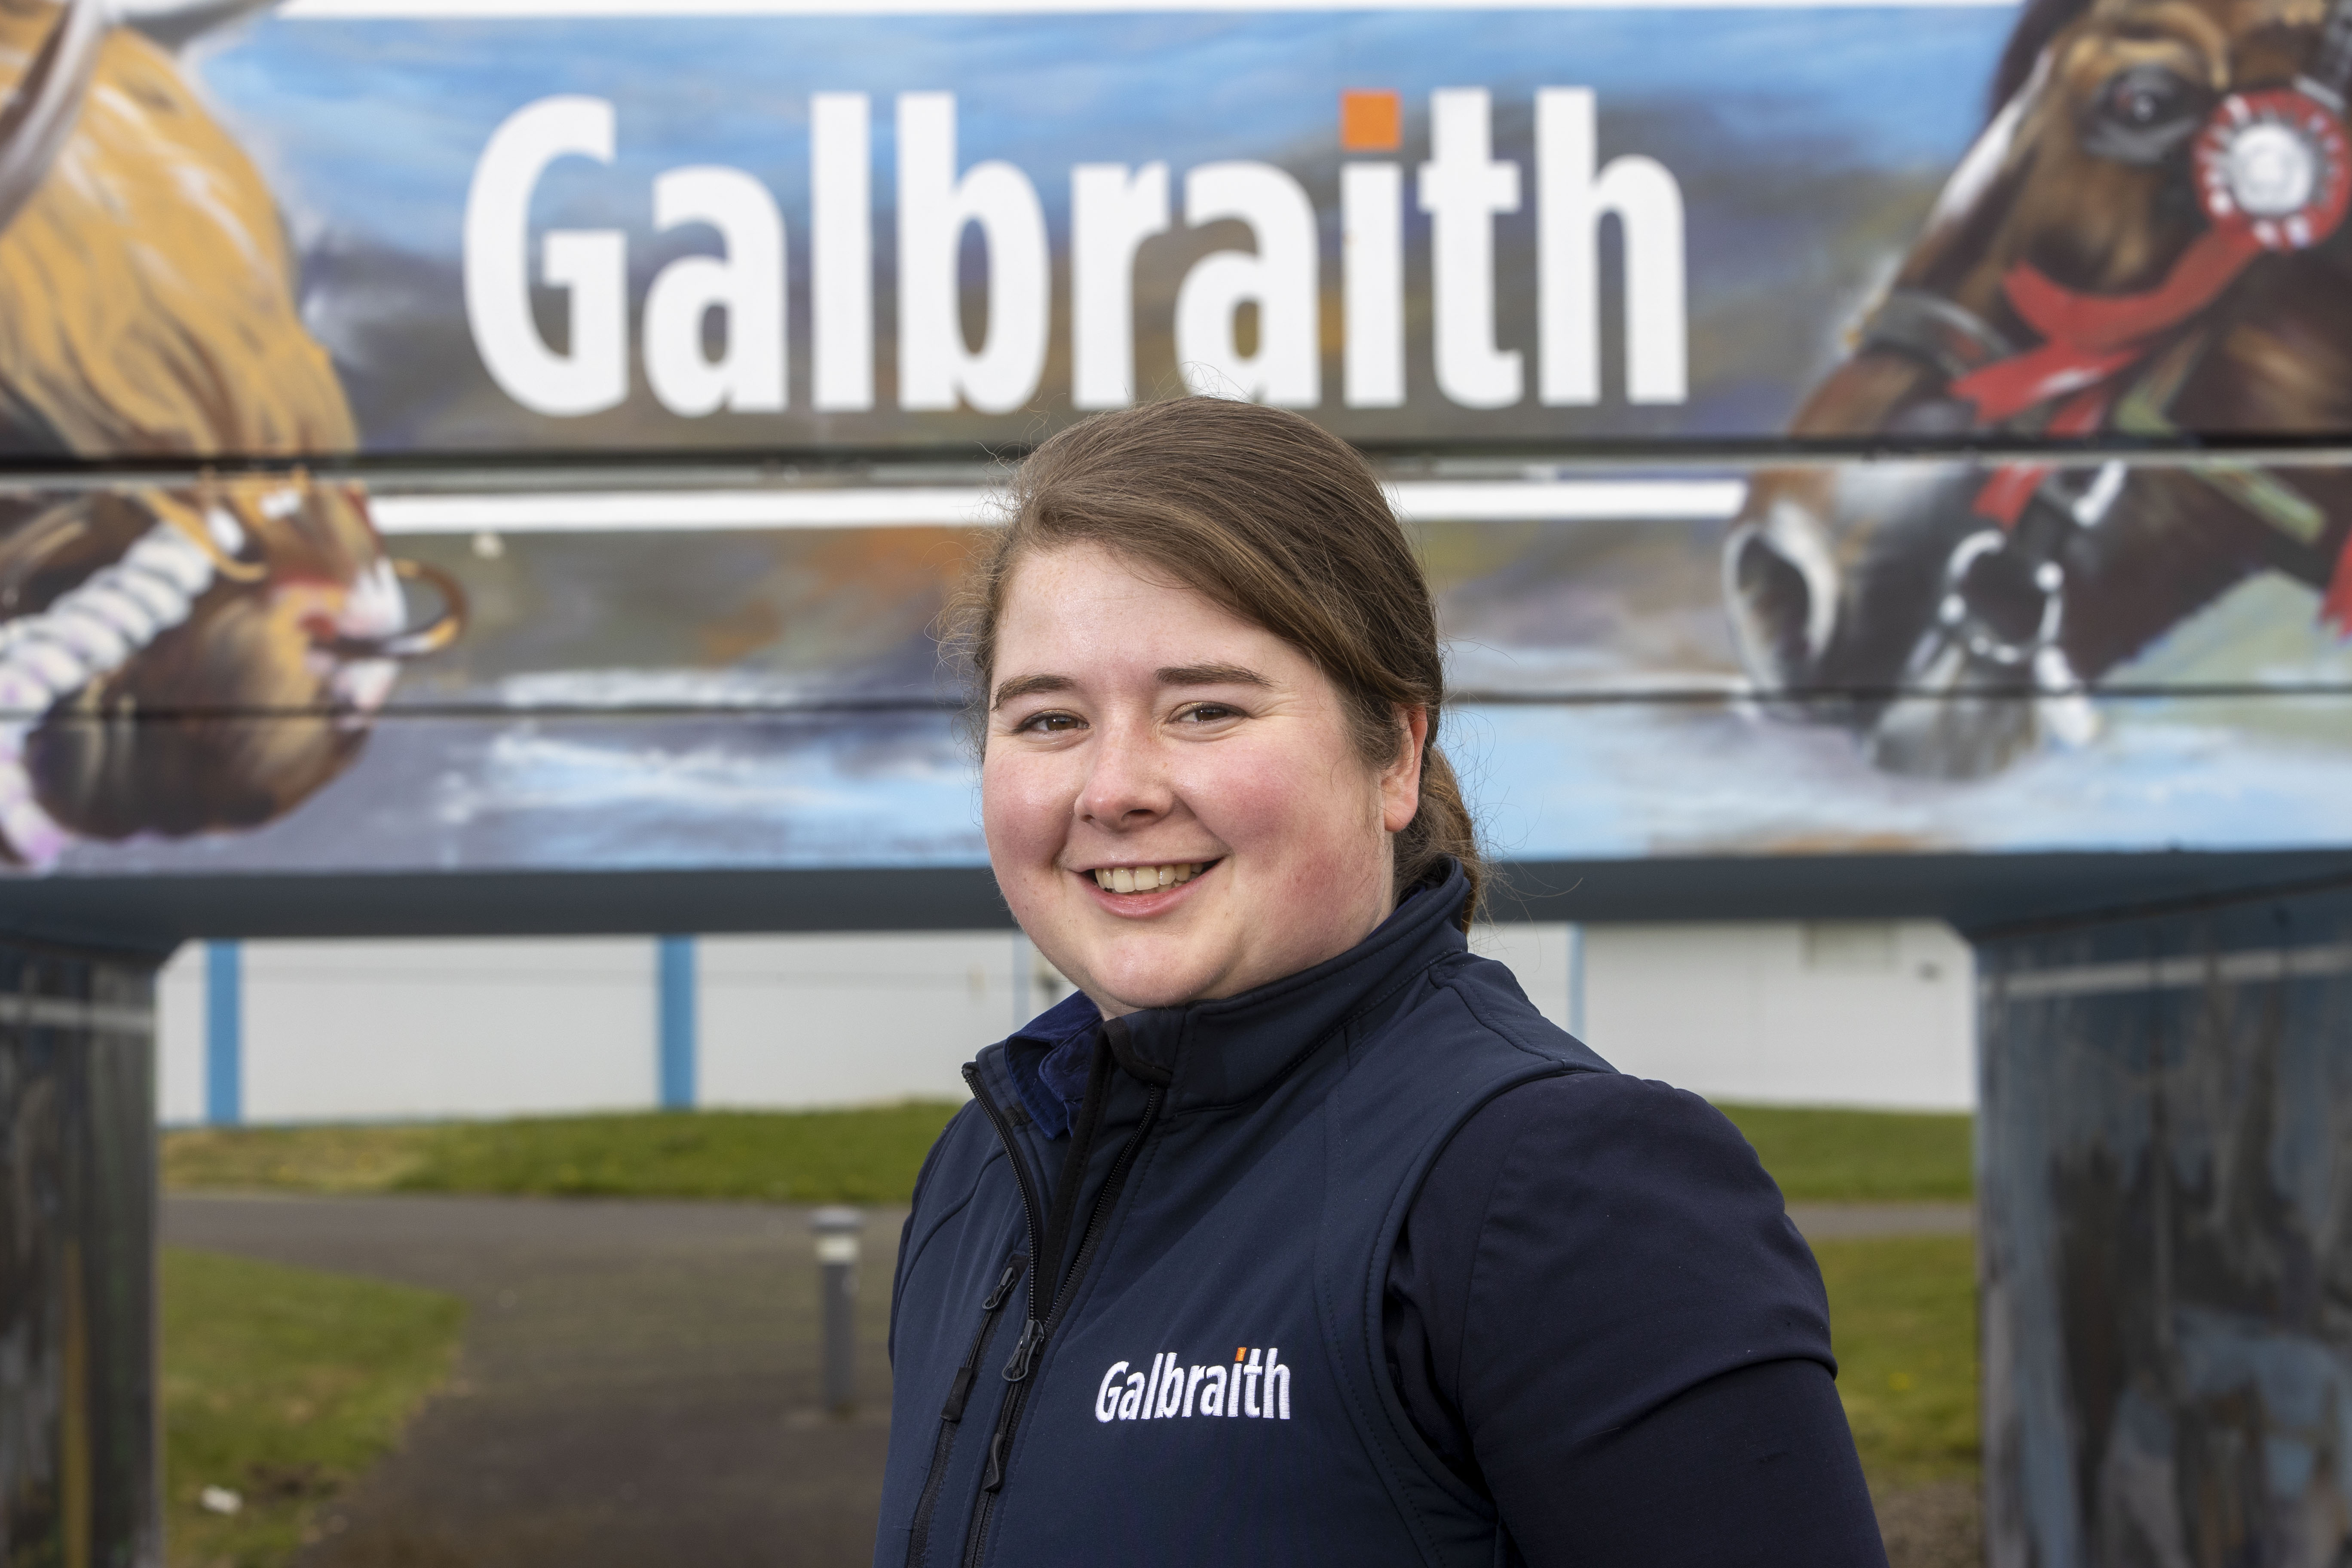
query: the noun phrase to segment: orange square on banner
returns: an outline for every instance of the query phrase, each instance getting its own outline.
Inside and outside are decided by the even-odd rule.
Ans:
[[[1402,137],[1401,92],[1391,89],[1345,89],[1340,98],[1340,146],[1345,152],[1394,152],[1401,148]]]

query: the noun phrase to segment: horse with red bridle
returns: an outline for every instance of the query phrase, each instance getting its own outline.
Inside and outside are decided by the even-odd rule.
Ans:
[[[2011,37],[1996,79],[1990,121],[1948,183],[1891,287],[1860,329],[1854,351],[1811,393],[1790,428],[1798,437],[1960,443],[1988,436],[2068,445],[2352,431],[2352,165],[2344,112],[2352,80],[2351,0],[2032,0]],[[1962,778],[1995,772],[2046,734],[2080,741],[2094,731],[2090,685],[2252,574],[2279,572],[2318,590],[2328,619],[2352,625],[2352,475],[2243,462],[2157,467],[2019,460],[1994,466],[1789,468],[1758,474],[1725,548],[1725,585],[1743,661],[1776,711],[1853,725],[1874,763],[1894,771]]]
[[[289,812],[353,760],[403,659],[446,646],[462,625],[462,600],[446,575],[388,558],[357,485],[319,482],[293,468],[274,474],[0,493],[0,859],[44,869],[75,841],[249,828]],[[351,450],[357,434],[329,355],[301,324],[284,228],[261,174],[205,109],[165,48],[118,16],[163,35],[243,8],[239,0],[0,0],[0,450],[37,466],[110,458],[184,459],[192,473],[212,456],[288,458]],[[403,582],[429,579],[442,603],[433,625],[410,630]]]

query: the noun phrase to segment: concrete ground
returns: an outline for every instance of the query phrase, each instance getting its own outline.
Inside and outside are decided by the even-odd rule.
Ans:
[[[887,1427],[887,1316],[900,1213],[870,1214],[858,1306],[860,1413],[846,1424],[818,1413],[817,1270],[804,1209],[759,1205],[428,1197],[310,1198],[173,1194],[164,1201],[165,1242],[421,1286],[462,1295],[473,1307],[454,1384],[420,1415],[401,1449],[330,1506],[297,1568],[638,1568],[674,1563],[706,1568],[836,1568],[869,1562]]]
[[[425,1196],[310,1197],[177,1194],[164,1198],[165,1242],[426,1287],[460,1295],[473,1306],[455,1381],[417,1419],[402,1448],[329,1507],[296,1568],[636,1568],[676,1563],[704,1568],[844,1568],[869,1562],[887,1436],[888,1289],[902,1211],[869,1213],[858,1308],[860,1412],[845,1423],[818,1412],[817,1274],[806,1209],[769,1205]],[[1974,1489],[1946,1485],[1878,1499],[1894,1568],[1953,1568],[1980,1560]],[[1792,1205],[1800,1228],[1815,1239],[1969,1231],[1971,1205]]]

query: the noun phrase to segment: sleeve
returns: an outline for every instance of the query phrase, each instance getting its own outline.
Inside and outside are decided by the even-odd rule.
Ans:
[[[1779,1192],[1737,1130],[1698,1097],[1630,1077],[1592,1072],[1544,1080],[1507,1092],[1472,1117],[1436,1162],[1412,1207],[1391,1268],[1385,1322],[1392,1373],[1413,1423],[1444,1462],[1493,1498],[1511,1539],[1531,1568],[1670,1568],[1685,1563],[1717,1568],[1884,1568],[1884,1550],[1834,1386],[1825,1295],[1810,1251],[1787,1217]]]

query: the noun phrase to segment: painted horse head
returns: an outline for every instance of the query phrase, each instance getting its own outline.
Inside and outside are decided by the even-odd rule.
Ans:
[[[318,483],[296,474],[0,496],[0,856],[42,868],[74,840],[247,828],[288,812],[352,761],[400,659],[446,645],[464,613],[447,578],[387,558],[357,486]],[[355,428],[328,355],[301,325],[280,219],[260,174],[205,109],[167,53],[89,0],[0,0],[0,85],[15,74],[0,122],[0,290],[16,307],[0,313],[0,448],[24,458],[286,457],[351,449]],[[409,632],[402,580],[429,577],[443,602],[436,625]],[[132,10],[169,13],[166,0],[138,0]],[[179,11],[234,9],[201,0]]]
[[[1994,86],[1995,113],[1948,182],[1851,354],[1813,391],[1791,427],[1798,437],[1931,438],[1986,432],[2049,438],[2342,431],[2352,417],[2352,248],[2342,223],[2352,184],[2342,101],[2352,82],[2352,2],[2315,0],[2034,0],[2011,37]],[[2043,732],[2082,736],[2094,722],[2082,689],[2249,574],[2275,569],[2327,587],[2344,544],[2335,477],[2291,479],[2259,467],[2149,469],[2017,462],[1998,468],[1792,468],[1759,473],[1726,546],[1725,579],[1735,630],[1751,675],[1791,711],[1853,724],[1875,762],[1896,771],[1968,777],[2000,767]],[[2337,589],[2330,612],[2352,611],[2352,591]]]

